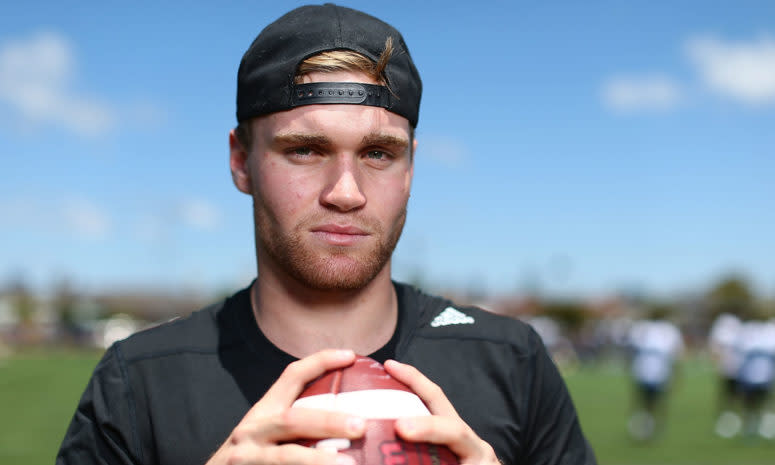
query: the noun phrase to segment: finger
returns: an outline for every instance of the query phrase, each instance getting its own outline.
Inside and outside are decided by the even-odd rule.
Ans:
[[[440,387],[431,381],[418,370],[410,365],[401,363],[394,360],[387,360],[384,365],[387,372],[399,381],[405,384],[416,394],[422,399],[432,414],[451,416],[458,418],[458,414],[443,392]]]
[[[319,439],[336,437],[352,439],[360,437],[365,433],[365,420],[362,418],[338,412],[295,407],[285,411],[277,422],[261,422],[255,432],[259,436],[270,442],[280,442],[299,438],[312,439]]]
[[[322,465],[337,465],[337,450],[315,449],[295,444],[289,444],[265,446],[251,441],[235,441],[233,438],[222,445],[207,464],[256,465],[271,463],[289,465],[297,464]]]
[[[416,442],[427,442],[437,444],[442,444],[457,443],[463,441],[469,441],[472,439],[467,436],[468,432],[463,422],[454,418],[439,416],[423,416],[419,417],[405,417],[397,419],[395,425],[396,432],[403,438],[409,441]]]
[[[487,463],[496,457],[491,446],[476,435],[474,431],[459,418],[439,416],[425,416],[423,417],[408,417],[398,419],[395,424],[396,432],[404,439],[413,442],[424,442],[445,445],[460,458],[460,463]]]
[[[336,450],[311,448],[295,444],[286,444],[268,447],[261,447],[253,443],[248,443],[232,449],[225,453],[221,462],[237,465],[250,465],[271,463],[289,465],[355,465],[354,459],[344,454],[339,454]]]
[[[253,415],[253,410],[259,410],[265,413],[270,412],[279,412],[286,409],[296,400],[303,390],[306,384],[320,376],[327,371],[346,366],[354,362],[355,356],[354,352],[350,350],[337,350],[331,349],[318,352],[289,364],[280,376],[246,417]]]
[[[286,444],[278,446],[264,449],[261,463],[269,463],[289,465],[355,465],[355,461],[350,457],[344,454],[340,454],[331,449],[323,449],[303,446],[295,444]]]
[[[274,437],[284,439],[289,438],[285,432],[288,430],[286,415],[289,408],[298,397],[306,384],[329,370],[352,364],[356,355],[351,350],[324,350],[289,364],[281,375],[262,398],[248,412],[234,431],[260,442],[265,440],[264,434],[270,434]]]
[[[228,443],[241,448],[246,445],[267,446],[273,446],[279,443],[288,442],[300,439],[314,439],[342,438],[353,439],[363,436],[365,429],[365,419],[337,412],[299,408],[292,408],[278,414],[255,416],[249,421],[244,420],[237,425],[228,439]]]

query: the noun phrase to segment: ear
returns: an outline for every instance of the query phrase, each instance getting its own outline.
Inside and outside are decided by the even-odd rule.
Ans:
[[[235,134],[235,130],[233,128],[229,133],[230,161],[230,168],[233,181],[238,190],[248,195],[252,194],[252,187],[248,162],[248,152],[239,141]]]

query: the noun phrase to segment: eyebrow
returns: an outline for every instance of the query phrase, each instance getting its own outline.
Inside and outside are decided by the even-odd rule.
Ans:
[[[274,136],[273,140],[273,144],[278,145],[304,145],[319,146],[323,147],[332,145],[332,141],[328,136],[317,134],[291,133],[285,133]],[[374,132],[363,136],[361,144],[365,146],[382,146],[393,147],[402,151],[408,149],[409,141],[405,138],[388,134]]]
[[[316,134],[288,133],[275,135],[272,142],[276,145],[304,145],[323,146],[327,146],[331,144],[331,139],[325,136]]]
[[[407,149],[409,144],[408,140],[405,138],[387,134],[379,133],[370,133],[362,138],[362,144],[368,146],[384,146],[393,147],[402,150],[402,151]]]

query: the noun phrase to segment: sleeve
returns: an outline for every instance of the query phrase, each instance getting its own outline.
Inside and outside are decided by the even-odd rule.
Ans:
[[[83,465],[100,464],[123,465],[144,463],[138,446],[137,431],[131,392],[126,377],[126,368],[122,360],[119,345],[113,345],[105,354],[95,369],[78,405],[59,450],[56,460],[56,465]]]
[[[596,465],[597,462],[592,449],[582,432],[575,408],[564,381],[537,334],[533,331],[531,335],[533,346],[537,348],[533,358],[529,389],[530,395],[524,400],[529,404],[524,407],[528,413],[526,453],[523,463],[533,465]]]

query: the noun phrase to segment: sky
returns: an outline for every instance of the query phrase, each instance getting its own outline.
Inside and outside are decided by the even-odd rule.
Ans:
[[[775,1],[601,1],[402,2],[341,1],[394,24],[402,33],[424,81],[414,179],[407,224],[393,259],[394,278],[424,282],[427,286],[499,294],[535,292],[543,294],[601,296],[622,291],[665,295],[702,291],[727,273],[743,273],[764,296],[775,294]],[[257,1],[197,2],[30,2],[4,2],[0,16],[0,282],[20,278],[41,289],[65,278],[80,288],[102,291],[122,287],[216,290],[242,288],[256,274],[250,198],[233,187],[228,166],[227,132],[235,125],[236,72],[242,54],[263,27],[301,2]]]

